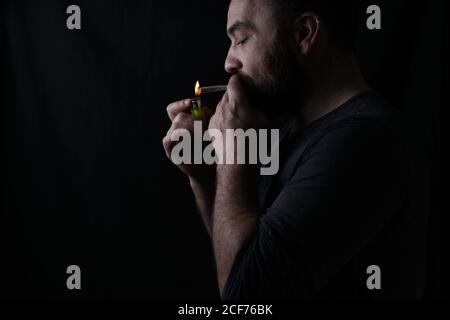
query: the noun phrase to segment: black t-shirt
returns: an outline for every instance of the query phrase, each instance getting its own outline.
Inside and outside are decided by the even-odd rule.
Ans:
[[[223,292],[223,299],[285,298],[422,298],[425,276],[425,240],[426,216],[414,176],[415,169],[404,134],[404,126],[399,114],[375,93],[370,91],[356,96],[328,114],[299,130],[292,137],[293,117],[281,129],[280,155],[281,166],[277,176],[260,176],[259,194],[261,216],[258,231],[243,247],[236,258]],[[373,271],[367,268],[374,265],[379,267],[381,289],[369,289],[367,282]]]

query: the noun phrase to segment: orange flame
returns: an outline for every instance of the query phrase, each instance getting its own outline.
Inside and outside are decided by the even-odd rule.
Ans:
[[[201,89],[199,81],[197,81],[195,87],[195,96],[197,96],[197,97],[201,95]]]

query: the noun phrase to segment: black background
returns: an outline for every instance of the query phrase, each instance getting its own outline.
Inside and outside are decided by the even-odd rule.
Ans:
[[[228,1],[62,0],[1,0],[1,75],[2,147],[4,163],[1,168],[2,192],[2,212],[0,218],[0,252],[1,296],[9,298],[108,298],[209,299],[218,298],[213,257],[208,237],[196,212],[186,179],[165,157],[161,142],[170,124],[164,107],[172,101],[191,96],[196,79],[205,84],[222,84],[228,81],[223,66],[229,43],[225,31]],[[356,49],[365,75],[370,84],[401,110],[410,122],[410,133],[417,145],[417,155],[422,161],[423,184],[429,195],[430,223],[426,298],[445,296],[441,289],[444,247],[441,238],[442,219],[438,203],[440,108],[444,100],[444,1],[427,1],[417,5],[409,1],[373,1],[382,8],[382,30],[370,31],[365,28],[366,10],[360,12],[361,20]],[[66,267],[72,264],[80,265],[82,272],[82,291],[69,291],[66,287]],[[81,6],[82,30],[69,31],[66,27],[66,8],[72,4]]]

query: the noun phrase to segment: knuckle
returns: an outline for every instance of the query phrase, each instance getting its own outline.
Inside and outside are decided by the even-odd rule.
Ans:
[[[165,149],[168,149],[170,146],[171,141],[169,137],[170,136],[165,136],[167,137],[164,137],[162,142]]]
[[[174,103],[170,103],[166,108],[167,112],[170,113],[176,105],[176,102],[172,102]]]
[[[167,113],[170,115],[174,115],[179,108],[182,104],[184,102],[180,101],[176,101],[169,104],[166,108]]]
[[[182,117],[182,113],[178,113],[175,117],[173,122],[176,123],[177,123],[181,121],[183,116]]]
[[[178,114],[177,114],[175,118],[174,119],[173,124],[179,126],[183,126],[183,123],[184,124],[187,124],[188,120],[190,120],[190,116],[186,113],[182,112]]]

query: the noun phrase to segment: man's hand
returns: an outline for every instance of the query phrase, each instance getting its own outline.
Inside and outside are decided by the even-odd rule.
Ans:
[[[170,140],[174,131],[178,129],[184,129],[189,131],[193,138],[194,124],[195,118],[188,112],[192,107],[192,103],[190,99],[186,99],[172,103],[167,108],[167,112],[172,124],[163,140],[163,144],[167,157],[172,160],[171,157],[171,153],[173,148],[178,142]],[[201,181],[205,178],[204,176],[209,174],[214,168],[211,166],[205,165],[185,164],[177,165],[189,178]],[[205,119],[203,122],[205,128],[213,113],[209,108],[203,108]]]
[[[240,80],[237,75],[233,75],[230,79],[225,93],[222,99],[218,105],[215,113],[211,118],[209,124],[209,129],[218,129],[223,132],[227,129],[241,129],[246,130],[250,128],[258,129],[264,126],[267,121],[263,113],[251,107],[243,88]]]
[[[216,129],[222,133],[223,139],[222,143],[217,143],[219,142],[213,139],[213,145],[217,154],[220,159],[226,159],[226,152],[232,152],[235,154],[234,159],[236,159],[237,146],[235,145],[234,150],[228,150],[226,143],[226,129],[242,129],[245,131],[250,128],[257,129],[262,127],[267,123],[265,116],[259,111],[251,107],[248,100],[241,83],[237,75],[233,75],[230,79],[227,87],[227,91],[218,105],[215,113],[211,118],[209,124],[209,130]]]

